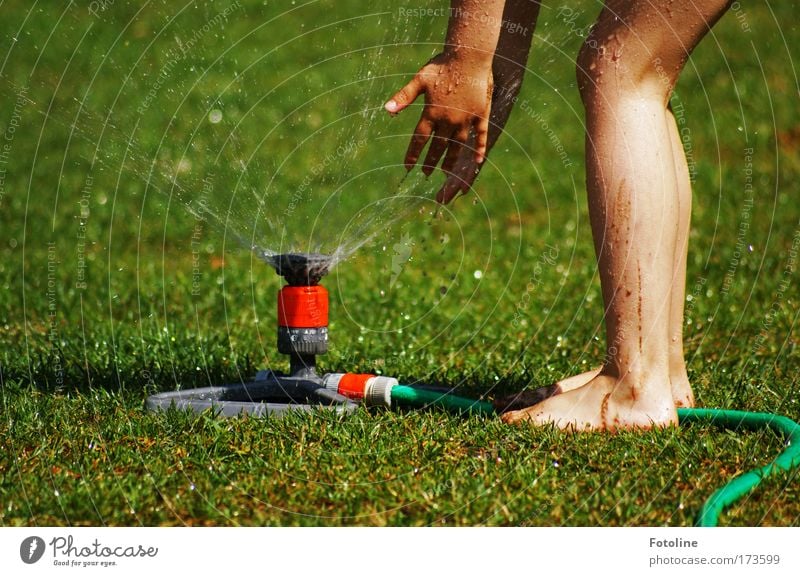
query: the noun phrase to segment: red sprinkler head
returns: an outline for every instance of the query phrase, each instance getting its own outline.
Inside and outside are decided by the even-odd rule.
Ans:
[[[313,286],[284,286],[278,293],[278,347],[280,352],[286,354],[316,355],[327,353],[328,299],[328,291],[321,285]]]
[[[289,285],[283,287],[278,293],[278,348],[281,353],[290,355],[293,374],[303,371],[313,371],[315,366],[315,355],[327,353],[328,343],[328,291],[317,283],[329,271],[330,257],[320,254],[281,254],[272,258],[277,273],[285,278]]]

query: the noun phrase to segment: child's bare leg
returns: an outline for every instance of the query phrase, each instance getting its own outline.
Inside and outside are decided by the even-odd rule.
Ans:
[[[678,227],[670,309],[670,341],[669,345],[670,381],[673,400],[678,407],[694,407],[694,396],[689,381],[683,353],[683,332],[687,254],[691,215],[691,204],[692,198],[690,177],[685,154],[675,119],[669,107],[666,112],[677,184],[678,218]]]
[[[669,351],[669,375],[673,400],[678,407],[689,407],[694,405],[694,396],[688,379],[683,352],[683,319],[685,296],[687,253],[691,213],[691,188],[690,177],[683,147],[675,119],[671,111],[667,108],[666,113],[676,177],[678,210],[678,226],[671,293],[669,329],[670,334]],[[566,378],[556,383],[554,393],[568,392],[586,384],[599,374],[602,368],[601,367]]]
[[[676,78],[692,49],[724,12],[728,1],[712,0],[696,4],[690,0],[674,1],[667,6],[628,0],[609,0],[579,57],[579,78],[587,115],[587,180],[590,213],[606,309],[607,359],[601,371],[584,386],[552,397],[535,406],[505,415],[505,421],[531,420],[536,423],[553,422],[562,427],[581,429],[666,426],[677,422],[670,380],[673,357],[671,322],[673,315],[673,283],[686,278],[675,277],[675,266],[685,267],[685,241],[681,242],[681,223],[687,209],[681,199],[673,141],[674,120],[668,120],[667,102]]]

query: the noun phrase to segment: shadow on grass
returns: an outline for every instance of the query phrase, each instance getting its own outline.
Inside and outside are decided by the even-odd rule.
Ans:
[[[80,364],[73,358],[68,358],[58,350],[50,353],[36,352],[30,355],[28,364],[14,363],[0,365],[4,387],[31,387],[43,393],[72,393],[83,394],[95,390],[154,393],[179,389],[194,388],[247,381],[257,372],[256,364],[249,355],[243,356],[237,364],[219,362],[203,365],[201,369],[196,366],[170,364],[169,360],[139,364],[132,362],[118,363],[110,359],[106,361]]]

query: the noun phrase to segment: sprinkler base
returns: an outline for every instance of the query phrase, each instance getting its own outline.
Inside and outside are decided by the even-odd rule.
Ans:
[[[297,410],[304,411],[319,409],[326,409],[341,413],[350,413],[359,405],[342,395],[325,388],[321,378],[311,368],[300,374],[286,375],[268,370],[259,371],[252,381],[241,383],[160,393],[147,397],[146,406],[149,411],[159,411],[173,408],[201,413],[210,410],[217,416],[231,417],[246,414],[259,417],[267,416],[278,417],[289,411]]]

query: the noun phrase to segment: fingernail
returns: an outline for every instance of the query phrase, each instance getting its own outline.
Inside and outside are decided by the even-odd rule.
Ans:
[[[398,105],[396,101],[394,100],[390,100],[385,104],[385,108],[388,112],[393,113],[397,112]]]

